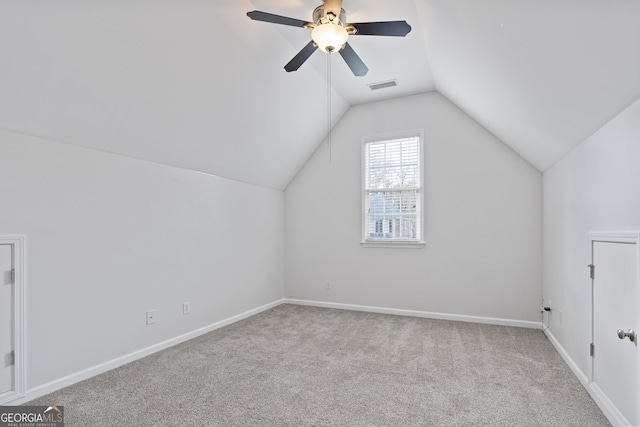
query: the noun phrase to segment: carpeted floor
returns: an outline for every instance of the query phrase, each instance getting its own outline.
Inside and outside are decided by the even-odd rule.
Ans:
[[[265,312],[30,402],[29,405],[65,405],[66,426],[480,426],[610,426],[607,420],[540,330],[416,318],[290,305],[282,305]]]

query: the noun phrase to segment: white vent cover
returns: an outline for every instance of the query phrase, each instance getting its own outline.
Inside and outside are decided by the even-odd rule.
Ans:
[[[395,80],[390,80],[386,81],[368,84],[371,90],[377,90],[385,88],[393,87],[397,86],[397,81]]]

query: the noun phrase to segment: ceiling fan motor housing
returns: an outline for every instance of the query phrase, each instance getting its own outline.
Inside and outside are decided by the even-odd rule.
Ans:
[[[326,23],[326,21],[322,21],[324,17],[325,19],[324,5],[322,5],[317,7],[314,11],[312,16],[313,16],[312,22],[316,23],[317,24]],[[340,14],[341,15],[335,18],[339,19],[341,24],[344,24],[347,20],[346,14],[344,9],[341,9]],[[329,15],[333,16],[333,14]]]

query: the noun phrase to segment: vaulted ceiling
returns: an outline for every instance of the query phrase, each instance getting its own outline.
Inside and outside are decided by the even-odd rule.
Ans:
[[[296,72],[286,73],[282,67],[310,40],[309,30],[249,20],[245,13],[255,9],[308,21],[320,0],[126,0],[95,1],[77,0],[3,0],[0,4],[0,128],[280,189],[284,188],[327,134],[327,66],[331,67],[331,107],[334,125],[351,105],[434,90],[440,92],[539,169],[543,171],[640,97],[640,2],[636,0],[343,0],[349,22],[407,20],[413,29],[406,38],[367,36],[351,36],[349,43],[370,69],[366,77],[355,77],[339,56],[317,52]],[[398,86],[371,92],[367,84],[395,79]]]

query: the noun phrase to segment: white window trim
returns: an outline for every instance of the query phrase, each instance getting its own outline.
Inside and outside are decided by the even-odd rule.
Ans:
[[[423,248],[427,245],[424,238],[425,234],[424,210],[425,212],[424,197],[424,162],[425,158],[424,145],[424,129],[411,130],[366,136],[363,136],[361,140],[361,234],[362,238],[361,242],[361,246],[367,248],[397,248],[418,249]],[[365,156],[367,143],[405,138],[415,137],[419,138],[420,173],[421,183],[418,193],[420,206],[420,210],[418,218],[420,225],[420,232],[419,239],[413,240],[395,239],[391,240],[373,239],[367,239],[367,232],[366,193],[366,160]]]

